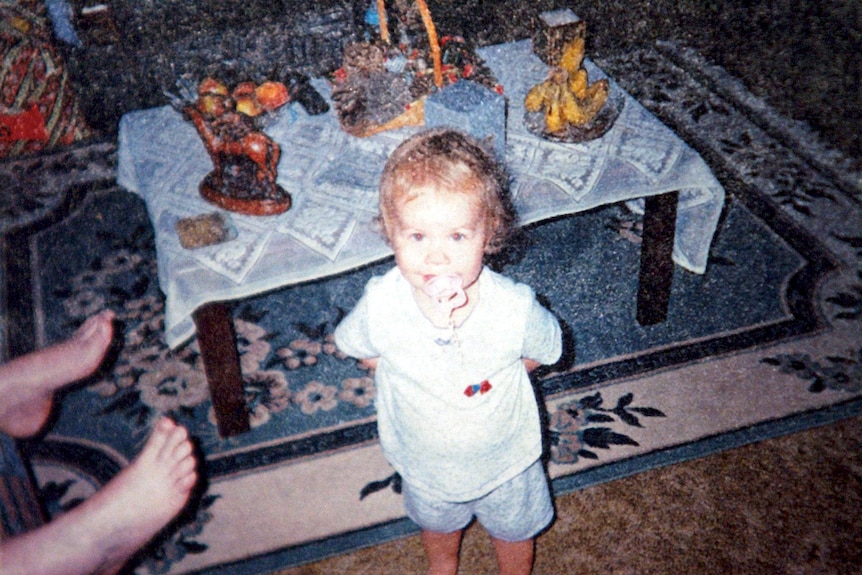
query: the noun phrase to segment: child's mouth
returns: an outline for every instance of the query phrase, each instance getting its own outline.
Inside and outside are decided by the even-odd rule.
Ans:
[[[451,315],[452,311],[463,306],[467,301],[467,297],[463,287],[463,281],[461,277],[457,275],[451,274],[447,275],[430,276],[426,281],[423,287],[423,291],[434,301],[438,312],[448,317]]]

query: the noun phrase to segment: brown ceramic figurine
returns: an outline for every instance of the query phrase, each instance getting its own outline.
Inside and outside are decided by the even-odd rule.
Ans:
[[[287,211],[291,205],[291,196],[276,183],[278,162],[280,157],[279,145],[257,128],[253,117],[236,110],[234,100],[224,85],[216,81],[203,81],[199,89],[199,96],[196,103],[185,108],[184,112],[196,127],[212,160],[214,168],[200,184],[200,193],[208,201],[226,210],[249,215],[274,215]]]

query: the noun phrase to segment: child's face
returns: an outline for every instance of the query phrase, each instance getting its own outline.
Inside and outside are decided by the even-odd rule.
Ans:
[[[417,196],[397,206],[390,237],[397,264],[402,274],[418,294],[424,294],[422,287],[430,280],[439,275],[455,275],[461,278],[463,289],[469,291],[481,273],[487,240],[484,211],[476,194],[452,192],[429,187],[418,190]]]

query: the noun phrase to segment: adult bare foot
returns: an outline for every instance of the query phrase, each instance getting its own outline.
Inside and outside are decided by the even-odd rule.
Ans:
[[[144,448],[134,461],[100,490],[77,507],[41,528],[0,544],[0,572],[4,575],[75,575],[87,573],[112,574],[121,569],[128,559],[148,542],[182,510],[197,479],[195,457],[186,429],[163,417],[156,425]]]
[[[49,417],[55,391],[67,385],[90,375],[97,369],[104,358],[113,336],[114,312],[106,310],[87,319],[69,339],[15,359],[0,366],[0,396],[3,400],[0,410],[0,431],[16,437],[26,437],[38,433]]]

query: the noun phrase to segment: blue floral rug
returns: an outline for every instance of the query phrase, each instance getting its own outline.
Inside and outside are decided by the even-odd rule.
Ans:
[[[862,412],[862,212],[859,179],[800,127],[776,115],[724,73],[677,46],[664,44],[596,62],[702,154],[728,191],[728,201],[704,276],[675,271],[668,321],[642,328],[634,318],[640,247],[640,219],[619,205],[531,226],[494,265],[508,275],[532,285],[547,306],[561,318],[568,335],[564,360],[536,376],[536,388],[544,399],[548,465],[556,494]],[[401,508],[398,478],[384,461],[376,441],[373,378],[331,344],[332,329],[357,300],[367,279],[392,267],[391,259],[323,281],[295,286],[234,304],[233,310],[253,430],[228,440],[218,437],[196,340],[172,352],[163,340],[163,300],[159,290],[152,229],[142,200],[103,177],[71,182],[67,192],[83,198],[69,216],[29,235],[35,342],[45,344],[67,337],[86,316],[107,306],[117,312],[120,336],[113,363],[89,382],[65,395],[49,436],[28,447],[44,494],[56,514],[82,500],[135,456],[156,417],[167,413],[187,426],[201,448],[205,486],[191,510],[142,556],[139,573],[263,573],[416,532]]]

